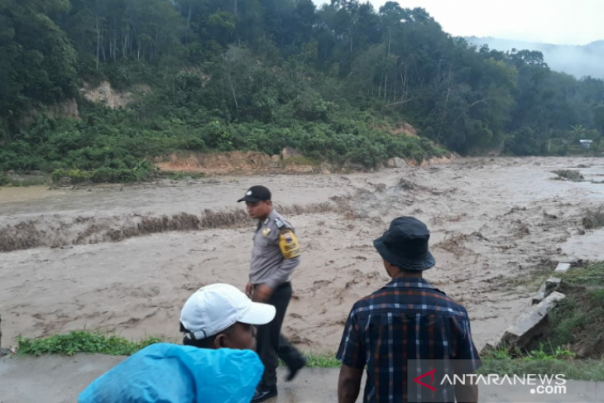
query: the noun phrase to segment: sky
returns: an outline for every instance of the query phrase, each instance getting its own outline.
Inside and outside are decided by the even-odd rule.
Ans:
[[[604,0],[395,0],[405,8],[421,7],[427,10],[443,28],[448,33],[457,36],[495,37],[505,39],[556,44],[585,45],[597,40],[604,40]],[[361,2],[370,1],[377,10],[388,0],[361,0]],[[329,0],[312,0],[318,5],[329,3]]]

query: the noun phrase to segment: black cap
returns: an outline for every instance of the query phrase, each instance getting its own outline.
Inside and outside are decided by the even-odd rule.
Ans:
[[[428,269],[435,265],[435,260],[428,248],[428,243],[430,236],[430,232],[424,223],[412,217],[399,217],[392,221],[389,230],[385,232],[383,236],[374,241],[374,245],[382,258],[391,264],[408,271],[420,271]]]
[[[267,187],[261,186],[254,186],[249,188],[244,197],[238,200],[238,202],[247,201],[247,202],[258,203],[256,202],[271,200],[271,193]]]

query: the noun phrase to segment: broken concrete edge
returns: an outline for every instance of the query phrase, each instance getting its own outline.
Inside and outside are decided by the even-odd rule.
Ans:
[[[487,343],[481,351],[481,354],[504,347],[513,349],[515,348],[520,349],[525,347],[532,341],[534,337],[539,335],[542,330],[545,320],[550,311],[556,307],[566,296],[560,292],[554,291],[537,305],[530,306],[521,312],[515,323],[506,329],[500,339]]]
[[[12,354],[13,352],[12,350],[5,348],[1,348],[2,335],[1,326],[1,315],[0,318],[0,357],[6,355]]]
[[[539,290],[535,296],[534,295],[531,301],[531,305],[535,305],[538,304],[543,301],[546,297],[545,292],[541,290],[540,291]]]
[[[562,281],[561,278],[555,277],[549,277],[545,282],[545,288],[546,292],[550,291],[550,294],[552,290],[553,291],[557,290],[560,286]]]
[[[559,273],[564,273],[568,271],[571,267],[571,263],[559,263],[554,271],[554,272]]]
[[[557,277],[550,277],[541,285],[536,295],[532,297],[531,305],[535,305],[539,303],[549,296],[552,292],[559,289],[561,283],[561,279]]]

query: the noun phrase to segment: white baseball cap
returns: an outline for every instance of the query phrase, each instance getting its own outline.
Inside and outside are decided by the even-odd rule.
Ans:
[[[276,313],[275,307],[271,305],[253,302],[240,290],[230,284],[213,284],[201,288],[188,298],[183,307],[180,319],[181,323],[188,332],[189,337],[199,340],[215,335],[231,326],[237,322],[253,325],[263,325],[272,321]]]

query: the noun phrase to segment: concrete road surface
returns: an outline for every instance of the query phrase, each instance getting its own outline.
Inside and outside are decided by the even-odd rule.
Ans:
[[[78,355],[73,357],[50,356],[37,358],[27,357],[0,357],[0,403],[21,403],[38,402],[53,403],[76,402],[78,394],[93,380],[125,358],[99,355]],[[269,403],[326,403],[337,402],[336,390],[338,375],[338,369],[304,369],[292,383],[280,382],[279,399],[274,399]],[[581,402],[586,403],[604,402],[604,384],[594,382],[568,381],[566,394],[543,396],[531,395],[527,388],[500,388],[496,390],[480,389],[480,402],[536,402],[559,403]],[[285,371],[279,371],[280,378],[285,377]]]

